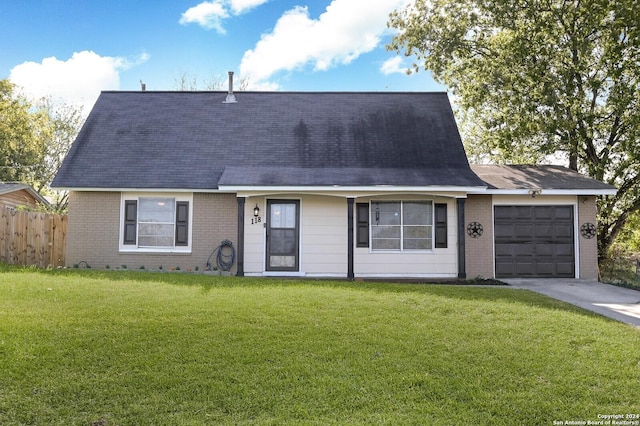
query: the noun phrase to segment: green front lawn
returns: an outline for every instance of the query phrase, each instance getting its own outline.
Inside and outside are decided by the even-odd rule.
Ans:
[[[534,293],[510,288],[252,279],[173,273],[77,271],[39,271],[0,268],[0,424],[66,425],[337,424],[550,425],[555,421],[598,420],[598,414],[640,413],[640,332],[632,327],[604,319]]]

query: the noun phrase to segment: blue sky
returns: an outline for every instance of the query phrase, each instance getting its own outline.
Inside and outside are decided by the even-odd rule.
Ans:
[[[177,90],[181,76],[185,75],[202,90],[212,81],[226,82],[227,71],[234,71],[237,79],[247,80],[249,90],[332,91],[440,91],[447,89],[434,82],[426,71],[407,76],[403,71],[412,60],[385,50],[392,34],[386,27],[388,13],[407,4],[406,0],[114,0],[0,0],[0,78],[8,78],[23,88],[25,94],[36,97],[48,95],[70,103],[83,103],[88,110],[101,90],[139,90],[141,79],[149,90]]]

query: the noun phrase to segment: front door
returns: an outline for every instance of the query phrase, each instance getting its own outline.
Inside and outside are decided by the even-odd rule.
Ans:
[[[299,201],[295,200],[267,200],[267,207],[268,211],[267,224],[266,249],[266,267],[267,271],[299,271]]]

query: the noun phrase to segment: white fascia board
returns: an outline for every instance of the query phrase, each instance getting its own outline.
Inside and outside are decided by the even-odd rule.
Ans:
[[[221,192],[242,193],[257,192],[255,193],[275,192],[314,193],[342,193],[383,192],[387,193],[426,192],[452,192],[466,194],[471,192],[478,193],[484,193],[486,187],[435,186],[404,186],[384,185],[362,186],[274,186],[226,186],[222,185],[218,188]]]
[[[225,192],[218,189],[198,189],[176,188],[83,188],[85,187],[79,188],[73,187],[69,188],[57,187],[53,189],[60,190],[82,192],[127,192],[150,193],[210,193]]]
[[[469,195],[531,195],[531,189],[538,189],[541,191],[537,195],[543,196],[546,195],[570,195],[583,196],[606,195],[615,195],[618,191],[615,189],[556,189],[532,188],[530,189],[487,189],[484,191],[469,191]]]

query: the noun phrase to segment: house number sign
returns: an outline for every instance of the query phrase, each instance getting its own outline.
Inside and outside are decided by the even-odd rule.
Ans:
[[[253,217],[251,220],[251,224],[258,224],[262,223],[262,219],[261,216],[256,216],[258,217]]]

